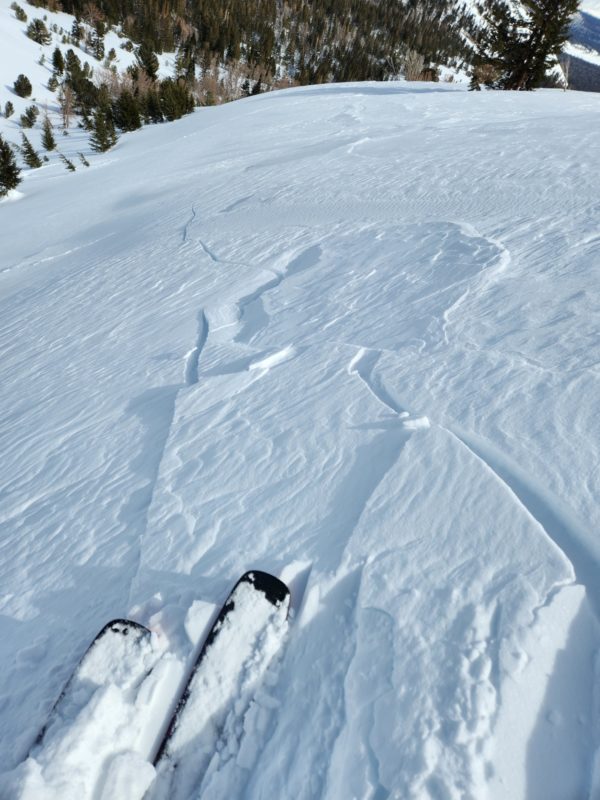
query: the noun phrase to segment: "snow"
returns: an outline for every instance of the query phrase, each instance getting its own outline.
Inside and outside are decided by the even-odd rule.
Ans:
[[[580,3],[579,10],[583,12],[600,18],[600,0],[584,0]]]
[[[263,95],[123,136],[116,147],[73,175],[44,169],[27,175],[18,200],[0,204],[1,491],[0,520],[0,755],[11,798],[46,786],[76,787],[69,761],[24,761],[66,680],[95,633],[111,618],[129,616],[152,628],[159,668],[136,701],[112,684],[101,686],[84,709],[86,735],[103,737],[116,719],[126,719],[121,746],[106,768],[84,740],[80,797],[136,797],[153,779],[149,758],[216,608],[246,569],[266,569],[290,584],[293,613],[279,663],[226,719],[224,740],[191,798],[498,798],[546,800],[599,796],[598,633],[600,542],[598,271],[600,243],[598,191],[600,98],[571,92],[469,93],[454,85],[387,83],[314,87]],[[62,729],[64,747],[73,745],[83,726]]]

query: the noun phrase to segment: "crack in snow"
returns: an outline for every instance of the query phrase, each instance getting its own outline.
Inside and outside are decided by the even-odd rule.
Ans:
[[[197,384],[199,380],[199,360],[203,349],[208,338],[209,330],[209,325],[205,312],[201,311],[198,316],[198,332],[196,344],[192,350],[186,355],[185,362],[185,385],[190,386]]]
[[[182,233],[182,244],[186,243],[188,239],[188,235],[189,227],[192,224],[196,217],[196,211],[194,205],[192,205],[191,213],[191,217],[189,219],[184,225]]]
[[[584,586],[596,615],[600,619],[600,588],[597,577],[600,566],[600,548],[592,542],[586,528],[563,503],[554,497],[505,454],[501,452],[490,442],[476,435],[465,431],[456,426],[442,428],[464,446],[485,465],[518,501],[529,515],[537,521],[548,537],[572,564],[578,582]]]

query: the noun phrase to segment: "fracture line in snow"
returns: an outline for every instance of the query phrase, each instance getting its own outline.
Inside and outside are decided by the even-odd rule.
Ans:
[[[291,260],[283,271],[275,273],[275,277],[265,283],[249,295],[242,297],[238,302],[239,316],[242,326],[234,338],[235,342],[249,343],[254,337],[258,333],[268,324],[265,320],[266,314],[264,310],[262,298],[264,294],[280,286],[283,280],[317,265],[321,255],[321,244],[316,244],[304,249]]]
[[[248,295],[243,297],[238,301],[239,317],[242,324],[241,328],[234,338],[234,342],[249,343],[254,336],[264,327],[263,319],[266,315],[263,308],[262,299],[263,294],[278,287],[286,275],[282,273],[275,278],[266,282],[255,291]]]
[[[374,371],[383,351],[373,350],[361,347],[351,361],[348,367],[349,374],[357,374],[378,402],[383,405],[399,417],[403,422],[402,426],[404,430],[409,431],[429,428],[430,424],[427,416],[416,417],[411,419],[408,411],[400,406],[386,389],[378,375]]]
[[[189,229],[190,227],[197,217],[197,213],[194,205],[192,205],[191,216],[183,226],[182,235],[182,245],[188,244]],[[221,261],[201,239],[198,239],[199,245],[206,255],[215,263],[219,263]]]
[[[475,282],[473,286],[469,286],[470,281],[467,282],[467,289],[442,313],[442,330],[445,344],[449,344],[448,330],[451,320],[450,318],[472,293],[481,294],[503,273],[509,268],[512,259],[511,253],[500,240],[483,234],[471,224],[463,221],[456,223],[464,235],[470,238],[483,239],[492,244],[498,251],[498,258],[494,266],[484,268],[474,276]]]
[[[351,374],[357,374],[377,401],[398,415],[406,415],[405,410],[401,408],[389,394],[378,379],[373,374],[377,363],[381,356],[381,351],[369,349],[361,347],[348,366],[348,372]]]
[[[144,392],[130,408],[139,419],[145,430],[140,455],[135,461],[145,465],[142,475],[148,481],[143,488],[134,492],[121,508],[120,518],[131,527],[134,522],[138,529],[136,562],[129,585],[128,606],[131,606],[134,586],[140,571],[142,556],[143,541],[147,528],[148,512],[150,508],[174,416],[176,400],[181,385],[159,387]]]
[[[198,330],[196,343],[193,349],[185,355],[184,383],[170,387],[160,387],[153,392],[158,397],[162,397],[168,390],[168,412],[160,415],[164,421],[161,427],[160,435],[162,440],[158,453],[153,457],[153,465],[148,484],[144,490],[146,495],[143,510],[144,515],[138,537],[138,544],[137,563],[130,582],[128,605],[131,606],[135,582],[139,575],[142,558],[143,540],[147,526],[148,511],[151,505],[160,470],[160,466],[165,452],[175,412],[177,397],[181,389],[196,385],[199,380],[199,360],[209,334],[209,325],[204,309],[198,313]],[[157,434],[155,430],[149,432],[151,439],[155,439]]]
[[[143,538],[147,524],[147,515],[152,499],[160,470],[160,464],[162,460],[174,414],[176,400],[180,389],[198,384],[199,380],[199,360],[207,341],[210,329],[206,314],[203,309],[198,316],[198,332],[195,346],[185,356],[184,383],[175,388],[172,400],[172,408],[168,426],[159,458],[156,461],[150,483],[146,488],[148,498],[145,504],[145,519],[139,537],[139,549],[137,565],[130,583],[129,604],[133,595],[133,588],[140,571],[142,556]],[[276,274],[275,278],[265,283],[254,292],[238,301],[239,314],[242,320],[251,303],[260,301],[264,293],[280,285],[284,278],[314,266],[318,263],[321,253],[321,246],[317,244],[304,249],[291,260],[284,271]],[[258,369],[267,370],[271,367],[296,355],[298,350],[293,346],[289,345],[257,362],[252,358],[245,363],[245,369]],[[248,321],[233,341],[249,341],[252,336],[262,328],[262,319]],[[187,242],[188,228],[197,215],[192,205],[192,214],[183,230],[183,243]],[[200,240],[201,247],[214,262],[221,261]],[[244,328],[248,332],[248,327],[255,329],[247,338],[243,336]]]
[[[529,513],[541,526],[549,537],[571,562],[578,582],[584,586],[596,615],[600,618],[600,585],[597,578],[600,573],[600,548],[592,543],[590,534],[585,527],[563,503],[554,497],[508,457],[488,441],[472,433],[468,433],[456,426],[444,430],[463,444],[474,456],[484,463],[518,500]]]
[[[221,259],[207,246],[203,240],[199,240],[199,244],[204,252],[210,259],[213,263],[217,264],[221,264]]]
[[[479,461],[483,463],[540,525],[550,539],[572,564],[577,581],[584,586],[595,614],[600,619],[600,586],[597,579],[600,569],[600,548],[591,542],[590,535],[583,523],[576,519],[572,512],[546,490],[529,477],[521,468],[489,442],[456,426],[448,427],[439,425],[443,429],[470,451]],[[381,380],[373,373],[382,352],[360,348],[349,364],[348,371],[358,375],[378,401],[400,416],[408,415],[383,386]],[[535,617],[543,607],[548,606],[562,586],[554,586],[541,606],[534,610]],[[428,418],[424,417],[425,425],[420,425],[421,420],[407,420],[404,425],[408,430],[418,427],[429,427]]]
[[[189,219],[185,224],[183,228],[182,235],[182,244],[186,243],[188,239],[188,233],[190,225],[192,224],[196,217],[196,211],[194,205],[192,205],[191,213],[191,217]]]
[[[592,543],[590,533],[568,508],[532,479],[513,461],[489,442],[456,426],[449,427],[438,425],[457,440],[485,465],[541,526],[548,536],[572,564],[577,581],[584,586],[596,615],[600,618],[600,585],[597,580],[600,569],[600,547]],[[348,372],[358,374],[374,396],[384,405],[395,413],[403,416],[407,414],[383,386],[380,379],[373,374],[382,352],[360,348],[349,364]],[[428,419],[424,417],[426,424],[420,425],[421,420],[406,420],[405,427],[409,430],[416,427],[428,427]],[[537,612],[550,602],[561,586],[553,589]]]
[[[198,316],[198,332],[196,344],[192,350],[187,353],[185,360],[185,382],[188,387],[197,384],[199,379],[199,359],[208,337],[209,329],[208,321],[205,312],[201,311]]]

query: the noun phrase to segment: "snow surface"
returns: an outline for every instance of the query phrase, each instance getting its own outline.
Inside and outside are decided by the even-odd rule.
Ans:
[[[600,0],[584,0],[580,3],[579,10],[585,13],[590,14],[596,16],[600,18]]]
[[[121,137],[117,147],[74,175],[43,170],[27,174],[18,199],[0,204],[0,327],[2,407],[0,422],[0,764],[15,787],[24,788],[23,762],[74,665],[106,620],[127,615],[152,628],[177,675],[155,687],[168,708],[209,623],[207,610],[222,602],[236,579],[250,567],[274,572],[291,587],[294,614],[279,667],[256,692],[254,713],[239,724],[226,758],[217,760],[200,797],[463,800],[600,798],[598,676],[600,425],[599,252],[600,97],[570,92],[470,93],[448,85],[395,83],[317,87],[259,96]],[[131,798],[153,775],[139,741],[116,752],[93,796]],[[161,717],[149,691],[147,703],[155,742]]]

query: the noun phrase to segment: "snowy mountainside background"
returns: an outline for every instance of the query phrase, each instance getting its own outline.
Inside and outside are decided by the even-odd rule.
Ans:
[[[596,3],[583,3],[574,18],[570,31],[570,38],[565,48],[565,53],[570,84],[575,88],[592,91],[600,91],[600,6]]]
[[[42,112],[35,126],[24,131],[36,149],[42,153],[42,115],[47,112],[53,126],[58,150],[47,154],[50,163],[44,168],[63,171],[64,167],[58,156],[59,151],[80,166],[78,156],[80,152],[90,157],[89,133],[76,125],[80,119],[75,114],[67,135],[63,135],[62,120],[56,91],[48,89],[48,82],[53,72],[52,57],[54,49],[58,46],[64,57],[70,48],[77,54],[83,65],[88,64],[92,71],[92,80],[110,73],[104,61],[99,61],[83,46],[62,43],[62,32],[69,34],[75,18],[71,15],[61,12],[53,12],[45,8],[37,8],[25,3],[21,6],[28,16],[27,22],[20,22],[11,8],[12,0],[0,0],[0,134],[14,145],[21,145],[20,117],[32,103]],[[135,52],[130,52],[120,47],[128,40],[118,36],[115,30],[109,30],[105,37],[106,54],[113,48],[117,57],[112,63],[120,74],[136,62]],[[45,24],[52,35],[52,41],[46,45],[37,44],[25,34],[28,23],[35,18],[45,20]],[[164,53],[158,56],[159,62],[158,76],[162,78],[172,77],[174,72],[174,54]],[[13,84],[19,74],[24,74],[31,82],[33,91],[30,97],[22,98],[13,91]],[[8,118],[3,114],[7,100],[14,106],[14,114]]]
[[[91,727],[79,719],[64,735],[63,761],[22,763],[70,671],[94,634],[108,619],[127,615],[149,626],[181,670],[199,640],[198,607],[219,605],[240,573],[254,566],[280,575],[291,587],[295,613],[279,667],[255,701],[255,715],[217,758],[197,797],[378,798],[598,798],[598,714],[599,425],[599,192],[598,96],[549,90],[532,94],[472,93],[446,84],[344,84],[274,93],[198,112],[170,125],[145,127],[72,176],[52,165],[27,174],[18,191],[0,204],[1,491],[0,520],[0,765],[22,796],[101,796]],[[77,787],[66,752],[76,752]]]

